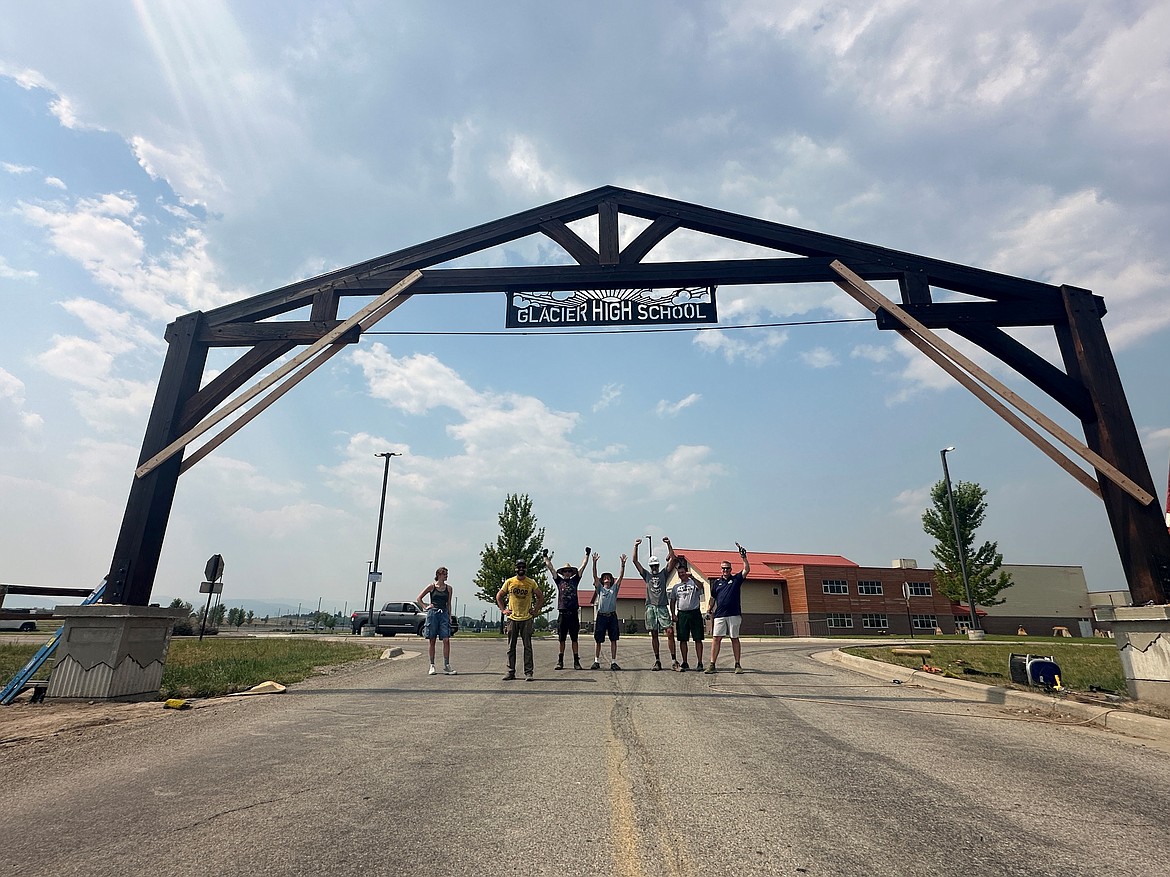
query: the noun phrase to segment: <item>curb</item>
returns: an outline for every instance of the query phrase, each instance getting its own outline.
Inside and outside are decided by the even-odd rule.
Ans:
[[[1071,701],[1060,698],[958,679],[954,679],[848,654],[836,649],[811,654],[812,658],[822,663],[835,663],[862,674],[890,682],[910,683],[948,693],[968,700],[1080,719],[1085,723],[1139,738],[1170,742],[1170,721],[1114,708]]]

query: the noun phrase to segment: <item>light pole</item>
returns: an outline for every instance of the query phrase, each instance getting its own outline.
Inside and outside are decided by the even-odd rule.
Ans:
[[[369,611],[367,624],[376,632],[377,626],[374,610],[376,586],[380,569],[380,553],[388,480],[389,463],[391,458],[402,454],[395,452],[383,452],[374,455],[384,458],[384,471],[374,559],[373,558],[370,576],[369,593]]]
[[[969,581],[965,558],[965,554],[956,513],[952,487],[946,456],[948,452],[954,451],[955,447],[948,447],[941,450],[940,452],[949,507],[956,543],[956,550],[959,561],[961,575],[968,604],[970,628],[971,631],[980,631],[973,598]]]
[[[369,592],[371,581],[371,575],[373,564],[373,559],[367,561],[367,576],[365,584],[365,591],[361,605],[364,607],[369,603]],[[369,620],[367,617],[367,624]]]

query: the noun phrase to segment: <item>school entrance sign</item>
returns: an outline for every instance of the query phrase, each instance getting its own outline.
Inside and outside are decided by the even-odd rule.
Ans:
[[[1155,489],[1102,324],[1104,299],[1075,286],[1057,286],[890,249],[608,185],[208,311],[183,315],[166,328],[168,348],[107,580],[105,603],[148,606],[178,478],[289,389],[415,295],[494,292],[507,295],[507,325],[522,328],[716,321],[715,290],[730,285],[782,286],[795,283],[834,283],[873,313],[876,329],[897,332],[940,366],[1103,502],[1135,605],[1166,602],[1170,589],[1170,534],[1154,496]],[[938,330],[961,336],[999,359],[1072,414],[1083,427],[1083,440],[1067,432],[950,345]],[[644,262],[657,245],[680,229],[759,246],[775,255],[769,258],[670,262]],[[566,252],[568,264],[477,268],[443,267],[472,254],[535,234],[553,240]],[[1063,361],[1056,366],[1003,331],[1020,325],[1051,328]],[[239,359],[204,382],[205,363],[212,347],[240,348]],[[369,300],[352,318],[338,321],[339,303],[345,296]],[[305,348],[253,387],[241,390],[257,374],[298,347]],[[596,223],[596,247],[569,226],[584,220]],[[883,297],[872,281],[897,281],[899,301]],[[638,223],[622,246],[621,223]],[[303,319],[271,319],[301,311]]]
[[[561,296],[536,293],[508,293],[505,326],[509,328],[578,328],[624,326],[647,326],[681,324],[709,324],[718,323],[714,286],[699,288],[684,288],[663,293],[653,290],[584,290]]]

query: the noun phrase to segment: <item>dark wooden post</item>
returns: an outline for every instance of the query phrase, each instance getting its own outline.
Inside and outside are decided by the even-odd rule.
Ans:
[[[1094,415],[1081,418],[1088,446],[1108,460],[1142,488],[1157,497],[1156,491],[1098,310],[1089,291],[1069,286],[1061,286],[1068,319],[1068,327],[1056,326],[1057,336],[1068,373],[1082,382],[1089,392]],[[1097,474],[1105,506],[1134,605],[1166,603],[1170,588],[1170,537],[1158,502],[1143,505],[1109,480]]]
[[[133,481],[107,580],[103,603],[146,606],[149,602],[184,454],[179,453],[148,474]],[[199,388],[208,352],[207,344],[197,341],[204,315],[197,312],[180,317],[167,328],[166,339],[169,345],[138,462],[142,464],[180,436],[179,425],[184,405]]]

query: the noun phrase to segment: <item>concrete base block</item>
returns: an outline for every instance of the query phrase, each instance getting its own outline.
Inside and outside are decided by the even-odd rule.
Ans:
[[[1170,705],[1170,606],[1146,606],[1142,607],[1116,607],[1106,610],[1098,609],[1098,616],[1111,615],[1101,620],[1111,621],[1130,697],[1155,703]]]
[[[181,610],[108,604],[96,604],[87,606],[59,606],[53,613],[65,622],[57,652],[58,656],[46,694],[47,698],[132,701],[157,699],[174,622],[183,615]]]

